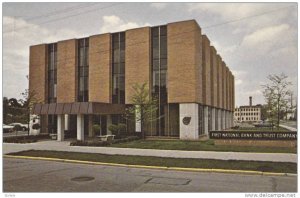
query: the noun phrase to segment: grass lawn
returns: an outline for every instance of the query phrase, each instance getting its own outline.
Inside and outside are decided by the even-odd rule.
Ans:
[[[159,157],[137,156],[113,155],[109,155],[90,153],[67,152],[53,151],[33,150],[29,150],[11,154],[9,155],[29,156],[40,157],[44,157],[66,159],[100,162],[139,165],[173,167],[196,168],[219,169],[242,170],[249,170],[269,172],[293,173],[297,173],[297,163],[270,162],[244,161],[226,160],[195,159],[191,159],[185,158],[182,159],[178,158],[163,158]]]
[[[176,150],[199,151],[213,151],[236,152],[247,152],[270,153],[297,153],[297,148],[285,148],[263,147],[258,147],[236,146],[230,146],[228,145],[224,146],[218,145],[214,145],[214,140],[200,141],[193,141],[173,140],[139,140],[135,141],[110,145],[111,147],[132,148],[150,149],[169,150]]]

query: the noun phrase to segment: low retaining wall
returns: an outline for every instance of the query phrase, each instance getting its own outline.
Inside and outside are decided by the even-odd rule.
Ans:
[[[214,140],[215,145],[224,145],[243,146],[253,146],[272,147],[296,147],[297,145],[297,141],[295,140],[280,141],[270,140],[237,140],[221,139],[217,139],[219,140]]]
[[[211,131],[209,134],[210,139],[214,139],[215,145],[222,145],[245,146],[254,146],[275,147],[296,147],[297,145],[297,132],[283,132],[265,131],[261,132],[255,131]]]

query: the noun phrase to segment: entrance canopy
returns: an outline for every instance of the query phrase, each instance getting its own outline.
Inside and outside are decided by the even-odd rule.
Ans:
[[[125,104],[113,104],[109,103],[89,102],[75,102],[73,103],[56,103],[44,104],[38,103],[33,105],[32,114],[43,115],[52,115],[71,114],[124,114],[125,112]]]

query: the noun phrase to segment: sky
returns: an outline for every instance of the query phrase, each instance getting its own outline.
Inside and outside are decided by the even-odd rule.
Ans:
[[[293,85],[291,89],[297,98],[297,62],[298,52],[297,46],[298,22],[297,3],[149,3],[120,3],[116,2],[100,3],[3,3],[3,97],[22,98],[21,93],[29,86],[26,76],[29,72],[29,46],[44,43],[49,43],[72,38],[80,38],[107,32],[115,32],[138,27],[162,25],[172,22],[184,20],[195,19],[202,29],[202,33],[207,35],[211,42],[226,64],[235,76],[235,105],[237,106],[249,104],[249,96],[253,96],[253,104],[265,104],[261,85],[268,83],[267,75],[286,73]]]

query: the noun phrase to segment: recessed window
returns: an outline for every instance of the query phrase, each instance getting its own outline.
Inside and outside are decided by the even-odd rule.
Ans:
[[[56,101],[57,96],[56,95],[57,75],[57,44],[55,43],[53,44],[49,44],[48,47],[48,103],[55,103]]]
[[[78,102],[87,102],[88,100],[88,88],[89,70],[89,58],[88,60],[89,52],[89,38],[78,39],[78,98]]]
[[[113,92],[112,98],[112,102],[115,103],[121,104],[125,104],[125,32],[120,32],[118,33],[114,33],[112,36],[112,52],[113,56],[112,61],[113,59],[112,68],[112,80],[113,78],[112,87],[112,94]]]

